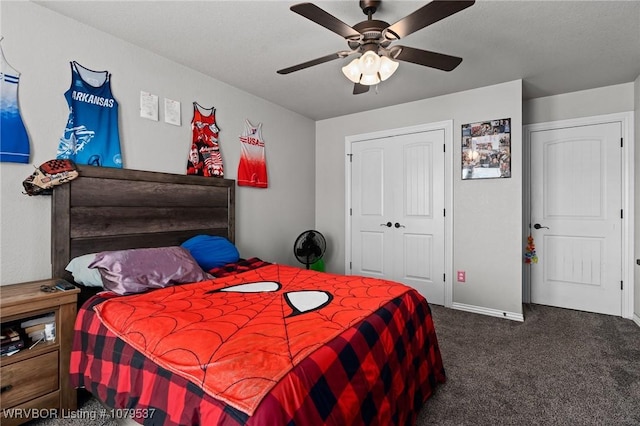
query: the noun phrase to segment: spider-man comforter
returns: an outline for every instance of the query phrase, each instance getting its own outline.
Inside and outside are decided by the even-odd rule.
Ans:
[[[374,279],[321,273],[278,265],[268,265],[252,271],[235,273],[238,269],[211,271],[224,278],[148,292],[142,295],[113,298],[98,296],[87,302],[78,315],[71,366],[72,382],[76,387],[86,387],[109,406],[116,408],[140,408],[138,421],[153,425],[284,424],[412,424],[422,403],[445,378],[430,311],[424,298],[408,287]],[[240,264],[241,268],[265,264],[256,259]]]

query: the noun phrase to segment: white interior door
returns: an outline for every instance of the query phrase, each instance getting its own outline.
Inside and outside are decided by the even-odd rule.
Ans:
[[[394,280],[414,287],[432,303],[444,305],[444,273],[445,269],[444,246],[445,237],[444,210],[444,129],[357,142],[352,145],[352,221],[351,225],[352,259],[352,273]]]
[[[535,241],[539,263],[531,265],[531,301],[535,303],[620,316],[622,304],[622,228],[621,123],[605,123],[531,132],[531,231]]]
[[[393,204],[391,198],[387,195],[389,185],[387,176],[386,139],[377,139],[364,142],[354,143],[352,149],[352,268],[352,274],[370,276],[380,278],[391,277],[393,273],[393,261],[389,254],[393,236],[392,231],[392,216]]]

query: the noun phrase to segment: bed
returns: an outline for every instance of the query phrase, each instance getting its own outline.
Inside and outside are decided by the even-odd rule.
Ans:
[[[107,406],[145,425],[278,425],[413,424],[423,403],[446,378],[428,302],[414,290],[395,283],[306,270],[251,257],[206,271],[213,278],[124,297],[83,288],[75,327],[69,379],[74,387],[86,389]],[[197,235],[216,235],[235,242],[235,181],[132,170],[79,166],[80,177],[56,188],[53,195],[52,244],[53,274],[73,281],[65,266],[75,257],[99,251],[176,246]],[[203,358],[227,350],[199,338],[183,339],[169,350],[164,349],[178,333],[191,328],[207,329],[211,336],[224,334],[222,324],[231,321],[230,310],[253,309],[259,321],[235,326],[222,340],[231,347],[241,345],[246,352],[233,356],[234,362],[219,364],[230,356]],[[161,306],[162,313],[133,320],[149,306]],[[171,320],[171,326],[151,326],[143,319],[153,317],[156,325]],[[197,326],[180,322],[197,314]],[[180,361],[197,356],[197,368]],[[320,298],[319,304],[309,307],[308,295]],[[207,310],[195,310],[198,304],[207,304]],[[264,333],[266,344],[255,339]],[[131,309],[126,315],[116,309]],[[246,289],[261,284],[257,291]],[[248,317],[245,311],[235,317]],[[232,340],[243,335],[241,343]],[[166,354],[177,353],[173,360]]]

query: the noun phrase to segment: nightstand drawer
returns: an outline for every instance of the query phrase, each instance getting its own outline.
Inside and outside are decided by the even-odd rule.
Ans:
[[[0,368],[1,384],[3,391],[0,395],[0,406],[2,409],[11,407],[18,404],[48,393],[57,390],[59,385],[58,362],[58,350],[9,365]]]
[[[30,419],[28,416],[33,415],[34,411],[41,417],[45,414],[51,413],[51,416],[56,416],[60,417],[62,413],[53,411],[44,413],[39,410],[47,410],[58,406],[60,397],[59,391],[56,391],[26,402],[10,409],[0,410],[0,424],[3,426],[14,426],[25,422]]]

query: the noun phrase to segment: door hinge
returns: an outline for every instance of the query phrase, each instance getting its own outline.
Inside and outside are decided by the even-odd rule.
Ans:
[[[352,270],[352,263],[350,260],[349,265],[349,269]]]
[[[446,144],[443,144],[443,152],[446,152]]]
[[[622,149],[623,145],[623,138],[621,138],[620,141],[620,146]]]
[[[623,213],[623,209],[621,209],[621,216],[620,214],[621,219],[624,219]]]
[[[443,209],[443,216],[446,217],[446,209]]]
[[[620,289],[623,290],[623,281],[620,282],[621,286]]]
[[[352,216],[352,208],[348,209],[350,210],[350,216]]]
[[[349,153],[350,154],[345,154],[349,157],[349,161],[352,162],[352,160],[353,154]]]
[[[443,281],[446,282],[446,274],[443,274]]]

